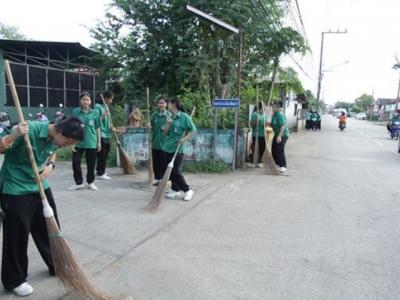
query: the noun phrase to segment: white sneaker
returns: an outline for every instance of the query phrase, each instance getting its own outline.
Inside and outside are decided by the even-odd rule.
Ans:
[[[93,183],[89,184],[88,183],[88,187],[90,190],[97,191],[98,189],[98,187]]]
[[[288,169],[284,167],[280,167],[279,170],[281,173],[285,173],[287,170]]]
[[[258,163],[257,166],[259,168],[264,168],[264,164],[262,163]]]
[[[181,192],[177,192],[175,191],[171,190],[167,192],[165,196],[165,197],[169,199],[173,199],[181,194],[179,193]]]
[[[30,285],[26,282],[25,282],[20,285],[12,290],[14,294],[21,297],[25,297],[31,295],[34,291],[34,290],[31,285]]]
[[[161,180],[156,180],[158,179],[154,180],[153,179],[152,185],[154,186],[158,186],[158,184],[159,184]]]
[[[112,178],[106,174],[104,174],[100,176],[97,176],[97,179],[105,180],[109,180]]]
[[[192,189],[188,190],[190,191],[185,192],[185,195],[183,199],[185,201],[190,201],[192,198],[194,193]]]
[[[68,188],[67,189],[68,191],[72,191],[79,190],[85,188],[85,186],[83,183],[78,185],[76,184],[75,184],[71,186]]]

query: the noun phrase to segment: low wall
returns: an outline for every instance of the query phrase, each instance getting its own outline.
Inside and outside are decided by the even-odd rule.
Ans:
[[[122,135],[122,139],[121,141],[125,150],[131,159],[137,166],[146,165],[149,159],[148,146],[148,132],[146,128],[128,128],[127,132]],[[197,134],[189,141],[185,145],[185,150],[186,148],[184,159],[186,161],[195,161],[200,162],[214,159],[214,129],[198,129]],[[215,160],[227,163],[232,163],[233,155],[234,136],[233,134],[234,130],[231,129],[217,130]],[[238,161],[239,163],[244,155],[244,136],[239,134],[238,151]]]

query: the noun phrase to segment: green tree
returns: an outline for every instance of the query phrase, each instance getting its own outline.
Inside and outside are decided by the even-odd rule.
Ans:
[[[1,22],[0,23],[0,38],[6,39],[23,40],[28,38],[23,34],[21,33],[17,27],[11,26],[8,25]]]
[[[371,95],[365,94],[365,93],[359,97],[355,99],[355,106],[359,108],[363,111],[365,112],[367,111],[369,106],[373,104],[375,101],[374,97]]]

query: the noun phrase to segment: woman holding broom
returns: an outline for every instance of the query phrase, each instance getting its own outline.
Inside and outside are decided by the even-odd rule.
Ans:
[[[165,136],[163,132],[163,129],[166,123],[167,117],[170,114],[167,110],[167,101],[161,96],[157,101],[158,110],[151,115],[149,127],[153,130],[151,131],[152,137],[152,153],[154,178],[155,178],[153,185],[158,185],[163,176],[163,153],[162,148],[165,141]]]
[[[96,166],[97,174],[97,178],[104,180],[109,180],[112,178],[106,174],[106,165],[108,156],[110,149],[110,142],[112,131],[115,130],[111,125],[110,118],[106,105],[110,105],[113,101],[113,93],[109,91],[105,91],[103,94],[104,103],[101,101],[95,105],[95,109],[97,109],[100,116],[101,145],[101,150],[97,154],[97,168]]]
[[[166,170],[174,155],[175,150],[179,147],[178,153],[176,157],[170,178],[172,184],[171,189],[166,195],[167,198],[174,198],[180,195],[180,191],[184,191],[184,196],[183,200],[188,201],[192,199],[193,195],[193,191],[186,182],[185,179],[181,173],[180,167],[184,154],[183,143],[190,139],[197,130],[190,116],[184,112],[184,108],[179,99],[171,99],[169,102],[169,109],[172,115],[167,115],[165,125],[163,129],[165,137],[165,141],[162,147],[163,153],[163,171]]]
[[[252,146],[251,144],[252,153],[250,156],[250,160],[253,161],[254,159],[254,155],[258,155],[255,159],[255,163],[260,167],[261,162],[265,149],[266,145],[265,140],[265,125],[266,119],[265,117],[263,103],[259,102],[257,107],[255,107],[251,116],[250,124],[252,128]],[[255,153],[255,148],[256,140],[258,140],[259,147],[258,149],[258,153]]]
[[[84,153],[87,165],[87,187],[91,190],[95,191],[99,188],[94,184],[95,176],[95,168],[97,152],[101,152],[101,143],[100,120],[99,114],[97,110],[91,109],[91,98],[89,93],[85,92],[80,95],[80,107],[74,110],[73,115],[82,121],[84,132],[84,139],[73,148],[72,162],[75,184],[69,187],[67,190],[72,191],[85,188],[83,181],[81,165],[81,160]]]
[[[42,181],[48,201],[57,218],[56,208],[52,193],[46,178],[51,174],[55,167],[54,158],[54,153],[58,148],[73,145],[82,140],[84,136],[84,132],[81,121],[77,118],[72,117],[55,124],[37,122],[21,123],[8,135],[3,136],[0,143],[0,153],[6,153],[0,173],[0,181],[1,191],[0,195],[1,207],[5,215],[3,226],[2,272],[1,277],[5,289],[11,291],[18,296],[27,296],[33,293],[33,288],[26,282],[28,266],[28,259],[27,255],[28,243],[30,233],[51,275],[54,275],[54,270],[45,218],[43,214],[42,202],[24,141],[22,136],[27,133],[31,142],[35,159],[41,173]]]
[[[273,111],[273,115],[271,121],[271,126],[274,132],[274,137],[273,139],[271,152],[276,165],[279,167],[279,171],[282,173],[286,172],[287,168],[287,165],[285,151],[285,146],[288,139],[290,135],[285,116],[280,110],[280,108],[276,103],[272,107]]]

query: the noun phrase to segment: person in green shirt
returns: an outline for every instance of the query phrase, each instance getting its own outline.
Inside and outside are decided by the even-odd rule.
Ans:
[[[152,148],[153,170],[155,179],[152,185],[157,185],[161,180],[163,176],[163,153],[162,148],[165,140],[165,136],[163,132],[163,128],[166,123],[167,117],[169,113],[166,108],[167,108],[167,101],[162,97],[160,97],[157,102],[158,110],[151,115],[149,127],[152,129]]]
[[[106,172],[106,165],[108,156],[110,149],[110,145],[111,135],[114,128],[112,128],[109,114],[107,111],[105,104],[104,105],[100,99],[100,103],[97,103],[94,108],[98,111],[100,118],[101,143],[101,150],[97,152],[97,164],[96,168],[97,174],[97,178],[104,180],[110,180],[111,178]],[[103,93],[104,101],[107,105],[112,104],[114,96],[111,91],[106,91]]]
[[[171,190],[166,195],[167,198],[174,198],[180,195],[180,191],[184,191],[184,196],[183,200],[188,201],[192,199],[193,195],[193,191],[189,186],[181,173],[180,167],[184,154],[184,146],[179,146],[179,144],[185,142],[190,139],[197,130],[190,116],[184,112],[183,106],[179,99],[173,99],[169,100],[169,109],[172,114],[171,116],[167,115],[166,122],[163,131],[165,136],[165,140],[162,146],[163,154],[163,173],[164,173],[172,159],[178,146],[179,148],[170,177],[171,183],[172,183]]]
[[[24,140],[23,135],[28,134],[32,147],[33,152],[41,177],[47,199],[54,212],[57,222],[58,220],[56,206],[47,178],[55,168],[55,152],[58,148],[73,145],[84,138],[84,134],[81,121],[77,118],[71,117],[56,124],[52,124],[34,121],[27,123],[21,123],[8,134],[2,135],[0,146],[0,153],[4,153],[4,161],[0,173],[0,184],[1,188],[0,201],[1,207],[5,215],[3,222],[2,269],[1,279],[5,289],[13,292],[19,296],[27,296],[33,292],[33,288],[26,282],[28,269],[28,247],[29,235],[30,233],[51,275],[54,275],[54,266],[51,254],[46,223],[43,213],[43,208],[38,186],[37,185]]]
[[[287,171],[287,164],[285,152],[285,146],[288,139],[290,135],[289,130],[287,126],[286,118],[282,112],[280,111],[280,107],[275,103],[272,108],[274,112],[271,121],[271,126],[274,132],[274,136],[272,144],[272,150],[271,148],[272,155],[277,166],[279,166],[279,171],[283,173]]]
[[[257,164],[260,164],[265,150],[266,145],[265,140],[265,125],[266,119],[263,108],[264,108],[263,103],[259,102],[257,107],[255,107],[251,116],[250,124],[252,128],[252,141],[251,150],[254,152],[256,139],[258,139],[259,147],[259,151],[257,160]],[[250,160],[253,161],[253,152],[250,156]]]
[[[84,139],[73,148],[72,163],[75,184],[69,187],[67,190],[72,191],[85,188],[83,181],[81,165],[81,160],[84,153],[87,165],[87,187],[95,192],[99,188],[94,184],[95,176],[95,168],[97,152],[101,151],[101,141],[100,118],[98,110],[91,109],[91,98],[89,93],[85,92],[80,95],[80,107],[73,110],[73,115],[82,121],[84,132]]]

